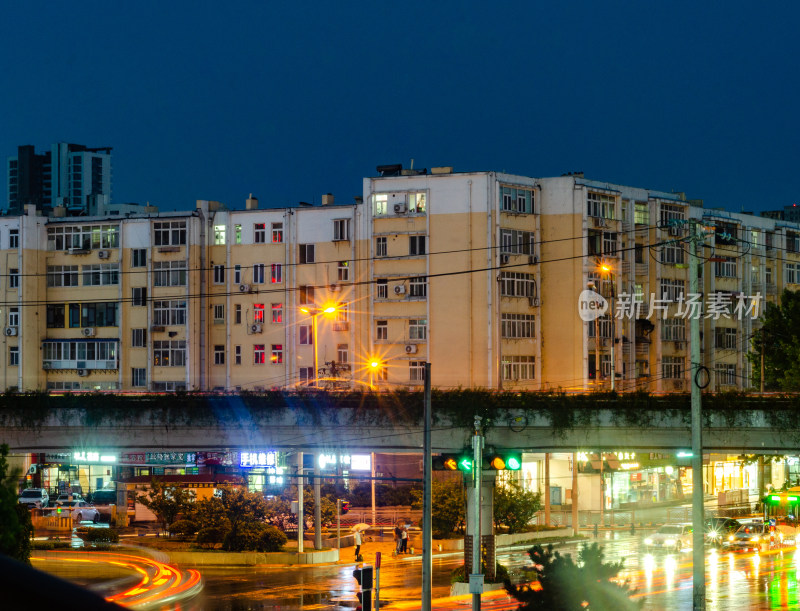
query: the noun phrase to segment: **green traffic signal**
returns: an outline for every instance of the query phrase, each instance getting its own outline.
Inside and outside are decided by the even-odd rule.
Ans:
[[[458,469],[464,472],[471,472],[473,469],[473,460],[469,455],[464,455],[459,458],[458,465]]]
[[[488,455],[485,459],[486,468],[497,470],[520,470],[522,466],[521,454],[517,452],[505,452]]]

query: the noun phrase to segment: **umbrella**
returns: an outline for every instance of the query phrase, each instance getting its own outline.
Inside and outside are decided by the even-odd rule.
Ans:
[[[360,523],[351,527],[351,531],[355,532],[356,531],[363,531],[368,529],[372,526],[366,523]]]

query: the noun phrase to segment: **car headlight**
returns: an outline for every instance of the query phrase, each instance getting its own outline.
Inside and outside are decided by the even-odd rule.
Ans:
[[[645,544],[648,545],[652,545],[653,541],[651,538],[646,538],[644,541]]]
[[[759,541],[759,537],[757,536],[755,536],[750,539],[751,542],[757,542]]]
[[[674,539],[668,539],[664,540],[664,546],[674,546],[676,542]]]
[[[713,531],[709,533],[709,537],[715,539],[719,537],[719,533],[715,531]]]
[[[732,542],[732,541],[736,540],[735,539],[734,535],[729,535],[728,540]]]

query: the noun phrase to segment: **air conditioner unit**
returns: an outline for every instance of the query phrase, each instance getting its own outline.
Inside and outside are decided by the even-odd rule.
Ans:
[[[95,336],[95,328],[83,328],[81,332],[81,334],[85,337],[91,337]]]
[[[406,354],[415,354],[419,351],[417,345],[411,344],[409,344],[405,346],[405,350]]]
[[[675,225],[671,225],[670,227],[669,225],[669,235],[677,237],[682,235],[682,228],[679,226]]]
[[[250,330],[253,334],[262,332],[262,325],[259,323],[255,323],[250,326]]]
[[[98,255],[99,259],[108,259],[110,256],[110,251],[108,250],[100,250],[99,252],[98,250]]]
[[[506,254],[501,254],[500,257],[500,262],[501,264],[505,264],[509,263],[510,257],[510,255]]]
[[[395,295],[402,295],[406,294],[406,289],[405,285],[395,285],[394,290]]]
[[[396,205],[395,203],[393,209],[395,214],[404,214],[407,212],[407,208],[406,204],[402,203],[397,203]]]
[[[239,287],[239,291],[242,293],[249,293],[251,289],[250,285],[248,284],[240,284]]]
[[[340,290],[340,286],[337,284],[331,284],[329,288],[330,292],[337,292]]]
[[[85,377],[89,375],[89,370],[85,369],[81,369],[77,370],[77,375],[81,377]]]
[[[539,305],[539,301],[538,297],[529,297],[529,305],[532,307],[538,307]]]
[[[538,257],[534,255],[530,255],[528,258],[528,262],[533,265],[538,264]]]
[[[18,334],[18,329],[15,327],[6,327],[4,332],[6,336],[17,336]]]

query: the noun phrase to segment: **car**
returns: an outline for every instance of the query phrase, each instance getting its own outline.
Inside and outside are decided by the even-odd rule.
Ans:
[[[743,525],[738,520],[727,517],[714,517],[705,520],[705,531],[706,541],[713,545],[721,545],[727,537],[737,531]]]
[[[766,547],[770,546],[773,540],[773,533],[770,525],[762,522],[755,522],[741,525],[739,529],[727,537],[723,542],[723,548],[730,550],[753,550],[757,551]]]
[[[72,501],[64,501],[60,506],[62,510],[68,510],[74,522],[90,521],[96,523],[99,521],[100,513],[95,507],[83,500],[74,500]]]
[[[81,494],[75,493],[70,495],[66,494],[60,494],[57,498],[55,502],[55,507],[61,506],[65,503],[71,500],[74,501],[82,501],[84,500]]]
[[[117,500],[117,491],[113,489],[102,489],[90,494],[87,500],[96,505],[103,505],[116,504]]]
[[[49,500],[49,496],[46,490],[39,488],[29,488],[22,491],[18,498],[18,503],[26,505],[30,508],[34,507],[40,509],[48,506]]]
[[[693,529],[691,524],[665,524],[659,528],[656,532],[644,539],[644,544],[647,549],[661,549],[677,551],[683,549],[692,547],[692,535]]]

